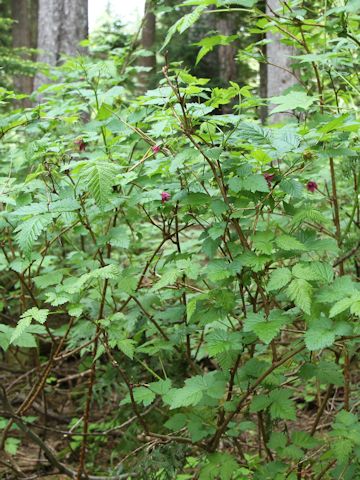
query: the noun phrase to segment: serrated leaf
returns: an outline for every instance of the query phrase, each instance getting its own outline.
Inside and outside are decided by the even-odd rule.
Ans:
[[[321,383],[329,384],[333,384],[337,386],[342,386],[344,383],[343,373],[341,367],[334,362],[330,362],[322,360],[316,367],[316,372],[315,376],[319,381]]]
[[[153,401],[155,398],[155,393],[147,387],[136,387],[138,388],[134,388],[133,392],[135,401],[137,403],[142,403],[145,407],[150,405]]]
[[[171,387],[171,381],[170,379],[167,379],[163,380],[158,380],[160,381],[150,383],[149,388],[155,393],[159,395],[164,395],[168,393]]]
[[[256,413],[265,409],[271,404],[271,401],[269,397],[265,395],[257,395],[255,396],[254,396],[251,402],[250,409],[250,413]]]
[[[349,298],[344,298],[335,303],[330,310],[329,317],[332,318],[337,315],[350,308],[355,303],[360,301],[360,293],[358,293],[353,296]]]
[[[289,295],[290,299],[294,301],[295,305],[302,309],[305,313],[310,314],[311,308],[312,298],[312,294],[313,290],[311,284],[306,281],[307,280],[301,279],[294,279],[289,285],[287,289],[287,294]]]
[[[31,323],[32,319],[30,315],[29,317],[24,317],[20,319],[12,334],[10,338],[10,343],[12,343],[20,337],[21,337],[23,333],[24,333]]]
[[[197,405],[203,398],[205,394],[217,399],[221,398],[223,396],[226,384],[224,379],[219,378],[219,372],[211,372],[202,376],[199,375],[186,380],[184,387],[177,389],[171,389],[168,394],[163,397],[164,401],[173,409],[193,405]]]
[[[10,343],[14,343],[15,341],[19,341],[19,337],[20,337],[24,334],[31,323],[33,319],[41,324],[45,323],[48,315],[49,311],[48,309],[40,309],[36,307],[32,307],[26,311],[22,314],[19,321],[12,334],[10,338]]]
[[[300,198],[302,195],[303,190],[303,186],[297,181],[293,179],[284,179],[279,183],[279,188],[285,193],[291,196],[296,198]]]
[[[164,273],[160,279],[154,286],[151,290],[156,291],[164,287],[174,283],[180,274],[179,270],[177,269],[171,269]]]
[[[308,350],[313,351],[322,349],[330,346],[334,343],[335,339],[335,332],[332,330],[315,326],[308,328],[305,334],[304,338],[305,344]]]
[[[303,431],[294,431],[291,435],[292,442],[297,446],[305,449],[309,449],[314,448],[319,445],[319,440],[316,439],[307,432]]]
[[[97,161],[95,162],[88,162],[81,170],[80,174],[97,205],[102,209],[106,206],[110,199],[112,192],[112,188],[114,184],[117,171],[116,165],[112,163],[103,161]]]
[[[290,269],[286,267],[281,267],[283,268],[278,268],[271,273],[268,284],[267,285],[267,290],[269,291],[276,290],[282,288],[287,285],[290,281],[292,277]]]
[[[310,221],[321,224],[321,225],[329,223],[328,222],[328,221],[318,210],[307,208],[302,208],[301,211],[297,212],[294,216],[292,220],[293,225],[298,225],[306,221]],[[330,240],[332,239],[328,239],[326,240]],[[316,244],[315,242],[315,246],[316,248]]]
[[[116,279],[120,277],[121,276],[121,272],[120,267],[114,264],[110,264],[100,268],[93,270],[88,274],[85,274],[86,278],[86,280],[89,279],[93,278],[108,279]],[[83,278],[85,276],[83,276],[79,278]]]
[[[272,418],[275,419],[277,418],[287,420],[296,420],[296,412],[295,408],[294,403],[290,398],[291,392],[284,390],[280,389],[272,391],[269,395],[271,401],[270,412]]]
[[[279,105],[271,110],[270,114],[292,110],[299,108],[306,110],[316,101],[316,97],[308,96],[305,92],[295,91],[287,94],[270,98],[271,103]]]
[[[207,458],[209,462],[207,465],[203,466],[200,472],[199,480],[214,480],[218,479],[227,480],[231,480],[231,479],[239,466],[233,456],[227,453],[214,453],[208,455]]]
[[[164,425],[167,428],[173,431],[177,431],[184,427],[186,425],[187,421],[187,416],[181,413],[177,413],[171,417],[170,418]]]
[[[305,245],[295,238],[289,235],[280,235],[276,240],[277,245],[283,250],[287,251],[296,250],[306,250],[306,249]]]
[[[45,323],[46,320],[49,313],[49,309],[40,309],[36,307],[32,307],[26,311],[22,314],[21,318],[29,317],[42,324]]]
[[[350,440],[342,438],[340,441],[333,442],[332,447],[331,447],[335,457],[338,461],[342,463],[348,460],[349,457],[353,449],[353,442]]]
[[[136,343],[134,340],[130,339],[123,339],[116,342],[117,346],[125,355],[131,359],[133,359],[135,348]]]
[[[52,221],[52,214],[44,214],[39,216],[35,216],[21,223],[15,230],[16,235],[15,240],[19,247],[24,253],[25,255],[29,255],[35,242],[39,237],[43,231]]]
[[[268,319],[265,319],[263,315],[259,314],[251,313],[250,312],[244,322],[244,331],[252,331],[258,336],[260,340],[267,344],[271,342],[275,338],[279,332],[281,328],[287,321],[287,317],[283,315],[281,311],[272,311]]]
[[[270,231],[259,231],[254,235],[252,239],[253,247],[255,250],[261,253],[267,254],[271,255],[273,248],[273,244],[272,244],[274,237],[274,233]]]
[[[58,270],[59,271],[54,271],[50,273],[45,274],[35,277],[34,278],[35,285],[39,288],[43,289],[47,287],[52,285],[56,285],[60,283],[63,277],[63,272]]]

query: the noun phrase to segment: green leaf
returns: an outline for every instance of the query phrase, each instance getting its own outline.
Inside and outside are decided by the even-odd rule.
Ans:
[[[292,127],[282,127],[284,128],[274,130],[270,142],[272,146],[276,149],[278,154],[282,155],[286,153],[295,151],[300,145],[301,138]]]
[[[141,387],[136,387],[133,389],[133,393],[134,399],[136,403],[143,404],[145,407],[150,405],[154,400],[156,396],[154,392],[148,388],[143,386],[139,386]],[[129,393],[120,403],[120,405],[123,405],[131,403],[131,399]]]
[[[306,281],[307,280],[301,279],[294,279],[289,285],[287,289],[287,294],[289,295],[290,299],[294,301],[295,305],[302,309],[305,313],[310,314],[311,308],[312,298],[312,294],[313,290],[311,284]]]
[[[35,216],[19,224],[15,230],[16,235],[15,240],[18,245],[25,255],[29,255],[35,242],[39,237],[44,230],[52,221],[52,214],[43,214],[45,215]]]
[[[266,254],[271,255],[273,249],[273,245],[274,233],[270,231],[259,231],[254,235],[252,239],[253,247],[258,252]]]
[[[36,321],[42,324],[45,323],[46,320],[49,313],[49,309],[40,309],[36,307],[32,307],[26,311],[22,314],[21,318],[30,317]]]
[[[181,413],[177,413],[171,417],[170,418],[164,425],[167,428],[173,431],[177,431],[184,427],[186,425],[187,421],[187,416]]]
[[[330,318],[335,317],[335,316],[352,307],[352,305],[360,301],[360,292],[356,293],[356,294],[349,298],[344,298],[335,303],[332,307],[329,314]],[[353,312],[356,313],[356,310]]]
[[[302,208],[300,211],[295,214],[291,222],[295,225],[299,225],[304,222],[306,221],[310,221],[321,224],[327,224],[328,220],[317,210],[309,208]],[[326,240],[330,240],[332,239],[328,239]],[[315,246],[316,248],[316,243]]]
[[[282,191],[291,196],[297,198],[301,198],[303,190],[303,186],[297,180],[293,179],[284,179],[280,182],[279,187]]]
[[[172,269],[167,271],[162,275],[162,276],[160,280],[156,283],[152,289],[154,291],[156,291],[169,285],[174,283],[180,274],[179,270],[177,269]]]
[[[164,380],[160,380],[156,382],[153,382],[149,384],[149,388],[156,394],[160,395],[164,395],[168,393],[171,387],[171,381],[170,379],[166,379]]]
[[[208,455],[207,458],[209,463],[202,468],[200,472],[199,480],[215,480],[219,479],[224,480],[232,480],[234,473],[238,470],[239,466],[233,456],[227,453],[214,453]]]
[[[320,325],[314,325],[309,328],[306,332],[304,338],[305,344],[308,350],[313,351],[322,349],[330,346],[334,343],[335,339],[335,333],[333,330]]]
[[[46,322],[49,311],[48,309],[39,309],[36,307],[32,307],[26,311],[22,314],[19,321],[10,338],[10,343],[14,343],[15,341],[19,341],[19,337],[21,337],[26,331],[26,329],[30,326],[32,319],[42,324]]]
[[[347,461],[349,458],[352,452],[353,448],[353,443],[351,440],[342,438],[340,441],[337,441],[333,442],[331,448],[333,452],[335,457],[338,461],[342,463]]]
[[[237,35],[226,36],[224,35],[215,35],[217,36],[205,37],[195,44],[202,47],[198,53],[196,60],[196,66],[206,54],[213,50],[214,47],[218,45],[227,45],[229,44],[238,38]]]
[[[134,340],[130,339],[123,339],[117,341],[117,346],[125,355],[131,359],[133,359],[135,348],[136,343]]]
[[[326,361],[322,359],[316,367],[315,377],[318,379],[320,383],[329,384],[333,384],[337,386],[342,386],[344,383],[343,373],[341,367],[334,362]]]
[[[301,448],[307,449],[311,449],[317,447],[319,444],[319,440],[316,439],[307,432],[303,431],[294,431],[291,435],[291,439],[294,444],[295,445]]]
[[[250,413],[256,413],[260,411],[265,410],[271,403],[271,401],[269,397],[265,395],[258,395],[254,396],[251,402],[250,409]]]
[[[243,190],[246,191],[257,192],[255,191],[264,192],[268,192],[269,188],[267,183],[263,175],[256,174],[248,176],[243,178],[237,177],[233,177],[229,179],[228,183],[231,190],[237,193]]]
[[[273,310],[270,315],[266,320],[262,314],[249,313],[247,317],[244,322],[244,331],[253,331],[260,339],[262,341],[267,344],[271,342],[275,338],[279,332],[281,328],[287,321],[287,317],[279,310]]]
[[[4,449],[9,455],[16,455],[19,446],[21,442],[21,440],[17,438],[12,437],[8,437],[5,442]]]
[[[145,387],[137,387],[133,389],[134,396],[134,400],[135,398],[136,403],[142,403],[145,407],[150,405],[153,401],[155,398],[155,393],[150,390],[149,388]]]
[[[20,319],[10,338],[10,343],[12,343],[20,337],[21,337],[24,332],[26,331],[27,327],[31,324],[32,318],[31,316],[27,316],[29,317],[24,317]]]
[[[185,381],[185,386],[179,389],[172,389],[168,394],[163,397],[164,401],[170,405],[170,409],[178,408],[193,405],[197,405],[203,398],[205,394],[217,399],[224,395],[226,383],[223,379],[219,378],[219,372],[212,372],[202,376],[198,375],[190,378]]]
[[[269,395],[271,401],[270,412],[272,418],[275,419],[277,418],[287,420],[296,420],[296,412],[295,408],[294,403],[290,398],[291,392],[283,389],[273,390]]]
[[[289,235],[280,235],[276,240],[277,245],[283,250],[287,251],[296,250],[306,250],[306,249],[305,245],[295,238]]]
[[[282,267],[284,268],[278,268],[271,273],[268,284],[267,285],[267,290],[269,291],[276,290],[282,288],[287,285],[290,281],[292,277],[290,269],[286,267]]]
[[[192,12],[181,17],[169,30],[160,51],[162,51],[170,41],[177,30],[181,34],[193,25],[200,17],[202,13],[205,9],[207,5],[198,5]]]
[[[98,206],[102,209],[107,205],[112,194],[112,188],[116,180],[115,176],[119,171],[113,163],[102,161],[97,161],[95,162],[89,162],[82,168],[80,173],[82,178],[86,184],[88,189]]]
[[[35,277],[34,276],[34,281],[37,287],[41,289],[43,289],[49,286],[56,285],[60,283],[63,277],[63,272],[59,270],[49,273],[45,274]]]
[[[316,97],[309,96],[304,92],[295,91],[284,95],[270,98],[271,103],[279,105],[271,110],[270,114],[292,110],[299,108],[303,110],[308,110],[311,105],[316,101]]]

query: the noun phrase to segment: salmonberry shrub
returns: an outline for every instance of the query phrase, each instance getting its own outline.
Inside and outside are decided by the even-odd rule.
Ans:
[[[19,377],[1,385],[2,445],[10,456],[29,443],[41,449],[51,470],[79,479],[95,477],[158,479],[360,479],[360,425],[356,415],[360,399],[356,390],[359,337],[360,292],[356,281],[359,276],[359,137],[357,69],[359,41],[355,31],[360,11],[355,1],[342,6],[323,3],[314,10],[294,1],[280,16],[270,18],[253,6],[254,26],[259,32],[280,31],[288,43],[294,42],[300,85],[269,101],[277,112],[287,112],[280,123],[261,125],[256,116],[264,103],[252,85],[209,88],[207,78],[198,78],[177,64],[165,64],[158,87],[136,98],[130,89],[136,73],[129,51],[100,61],[90,58],[69,60],[58,72],[58,81],[42,89],[42,101],[30,109],[9,111],[1,116],[1,306],[0,343],[3,357]],[[171,28],[167,41],[193,25],[213,4],[223,12],[256,2],[197,1],[185,2],[196,7]],[[2,102],[10,107],[15,94],[2,90]],[[257,43],[243,53],[259,61]],[[232,105],[232,114],[221,114],[223,104]],[[203,39],[202,46],[216,46],[213,39]]]

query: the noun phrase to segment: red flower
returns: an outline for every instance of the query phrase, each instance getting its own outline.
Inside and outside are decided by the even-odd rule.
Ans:
[[[74,141],[75,144],[78,148],[80,152],[85,151],[86,147],[86,144],[82,138],[79,138]]]
[[[171,195],[167,192],[162,192],[161,195],[161,199],[162,203],[164,203],[168,201],[171,197]]]
[[[307,190],[312,193],[319,188],[318,187],[318,186],[316,182],[314,181],[309,181],[306,186]]]
[[[160,150],[161,149],[160,146],[156,145],[155,145],[151,147],[154,154],[158,153]]]
[[[270,173],[266,173],[263,175],[268,184],[269,188],[271,185],[271,183],[274,179],[275,175]]]

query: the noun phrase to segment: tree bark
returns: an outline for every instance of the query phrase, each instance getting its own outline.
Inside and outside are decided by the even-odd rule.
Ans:
[[[284,37],[279,33],[267,33],[267,39],[271,41],[266,45],[267,67],[266,77],[267,81],[266,96],[269,97],[282,95],[284,91],[297,83],[296,77],[292,65],[291,55],[294,55],[296,51],[295,48],[284,44],[280,40]],[[267,0],[266,13],[270,16],[274,16],[274,13],[281,9],[282,5],[280,0]],[[271,122],[279,122],[290,116],[286,113],[277,113],[270,117]],[[270,113],[271,111],[271,104],[270,106]]]
[[[87,0],[39,0],[38,29],[38,48],[41,49],[38,55],[38,61],[45,63],[51,66],[59,65],[62,54],[73,55],[84,53],[86,49],[79,46],[79,42],[87,38],[88,34],[88,4]],[[48,78],[42,73],[38,73],[35,78],[35,89],[47,82]]]
[[[232,43],[228,45],[222,45],[218,46],[218,57],[219,73],[219,77],[224,87],[228,87],[229,81],[237,81],[237,67],[235,59],[237,50],[235,45],[232,41]],[[216,23],[217,30],[220,35],[229,36],[236,34],[236,25],[233,18],[229,14],[219,17]]]
[[[154,3],[152,0],[146,0],[143,20],[141,40],[141,45],[144,50],[152,51],[155,43],[156,29],[156,17],[153,11]],[[139,80],[141,93],[144,93],[149,87],[151,83],[151,75],[155,72],[156,66],[156,55],[153,51],[151,55],[141,57],[139,61],[139,66],[146,67],[150,70],[144,72],[140,72],[139,76]]]
[[[37,10],[37,0],[11,0],[11,14],[14,21],[12,28],[12,43],[14,48],[25,48],[29,49],[36,48],[37,18],[36,14]],[[16,75],[14,78],[14,89],[19,92],[30,94],[33,89],[33,77],[24,75]],[[29,100],[25,100],[21,103],[25,106],[31,105],[30,104]],[[30,55],[25,53],[23,58],[30,58]]]
[[[233,42],[228,45],[218,45],[218,66],[219,78],[221,85],[226,88],[230,86],[229,81],[238,81],[238,71],[236,61],[236,55],[237,51],[236,44]],[[227,14],[223,16],[221,14],[216,21],[216,30],[220,35],[229,36],[234,35],[237,30],[237,25],[233,17]],[[221,106],[222,113],[231,113],[234,102]]]

